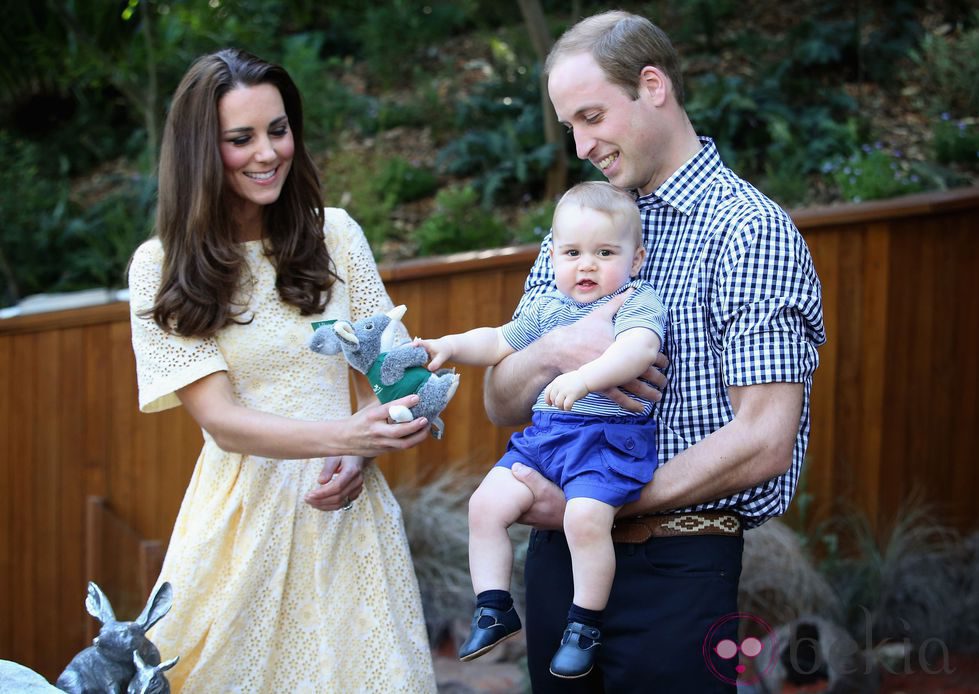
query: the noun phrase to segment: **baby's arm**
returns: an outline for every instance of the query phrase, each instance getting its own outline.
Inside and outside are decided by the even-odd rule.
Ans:
[[[643,374],[655,360],[660,348],[660,337],[650,329],[636,327],[626,330],[619,334],[611,345],[600,356],[577,369],[558,376],[544,389],[547,403],[564,410],[570,410],[573,404],[590,392],[598,392],[614,388]]]
[[[516,350],[504,339],[501,328],[481,327],[459,334],[453,334],[432,340],[416,339],[414,343],[425,348],[431,357],[427,368],[434,372],[447,361],[451,360],[459,363],[480,366],[493,366]]]

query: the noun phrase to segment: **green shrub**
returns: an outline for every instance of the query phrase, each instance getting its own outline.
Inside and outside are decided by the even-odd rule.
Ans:
[[[505,226],[495,215],[481,208],[477,203],[479,193],[471,186],[453,187],[442,189],[436,197],[436,208],[433,214],[414,231],[414,238],[418,247],[418,254],[423,256],[497,247],[505,244],[508,240]]]
[[[922,40],[919,50],[912,54],[913,59],[921,66],[925,77],[923,81],[927,86],[926,94],[935,113],[949,112],[955,114],[979,114],[979,29],[979,12],[974,12],[971,24],[973,28],[966,30],[960,26],[958,33],[943,34],[929,33]]]
[[[926,185],[921,176],[910,163],[897,152],[888,152],[878,145],[874,147],[865,144],[861,150],[846,158],[839,157],[823,165],[823,172],[830,175],[845,199],[854,202],[894,197],[924,190]]]
[[[330,157],[322,173],[324,196],[327,205],[344,208],[359,223],[377,258],[383,244],[389,238],[391,231],[390,215],[394,205],[394,199],[378,195],[375,181],[376,157],[365,151],[341,149]]]
[[[126,270],[132,254],[141,242],[148,238],[152,229],[157,189],[156,177],[131,174],[111,176],[105,183],[112,188],[110,193],[87,208],[65,228],[65,238],[72,250],[65,260],[65,283],[73,289],[96,287],[118,288],[126,285]]]
[[[419,200],[434,194],[438,187],[438,178],[431,169],[414,165],[399,157],[395,157],[387,160],[382,164],[373,181],[373,186],[379,198],[390,198],[393,205]]]
[[[896,83],[901,73],[897,66],[908,59],[922,37],[923,29],[918,15],[922,4],[919,0],[892,0],[872,9],[870,21],[857,26],[853,37],[861,36],[859,62],[861,73],[858,77],[866,78],[883,85],[890,86]],[[866,31],[870,26],[874,26],[874,30]],[[863,16],[858,10],[858,15],[862,20]]]
[[[934,124],[932,133],[933,137],[932,144],[937,161],[946,164],[955,163],[964,164],[974,167],[979,166],[979,128],[975,118],[965,120],[953,121],[948,114],[942,114],[941,119]]]
[[[68,260],[62,231],[70,215],[67,178],[44,175],[40,149],[31,143],[16,139],[0,130],[0,207],[3,211],[3,219],[0,225],[0,273],[3,281],[0,305],[11,305],[28,295],[58,289],[64,273],[63,264]]]
[[[487,209],[500,199],[515,200],[524,195],[538,196],[554,156],[554,147],[544,141],[543,123],[539,88],[538,69],[517,70],[483,83],[477,87],[472,95],[457,104],[456,126],[465,131],[440,150],[437,157],[437,166],[447,175],[472,177],[472,183],[480,193],[481,204]]]
[[[110,192],[85,208],[70,198],[67,176],[43,176],[38,161],[44,152],[32,144],[13,139],[0,131],[0,206],[4,211],[4,220],[0,228],[0,271],[3,277],[2,304],[10,305],[31,294],[77,290],[98,287],[118,288],[125,285],[125,269],[133,251],[150,231],[156,192],[156,179],[136,175],[107,177],[102,186]]]
[[[512,234],[512,242],[519,244],[540,243],[546,234],[550,232],[556,202],[546,201],[528,209],[522,213],[518,219]]]
[[[819,163],[853,150],[857,141],[858,122],[850,115],[855,111],[855,103],[842,92],[827,91],[817,100],[795,102],[790,99],[778,74],[771,74],[759,83],[753,84],[740,77],[730,76],[720,78],[712,74],[694,82],[687,108],[691,120],[698,132],[713,138],[726,164],[750,178],[762,174],[769,179],[788,176],[797,181],[818,170]]]
[[[365,12],[352,29],[359,40],[362,56],[373,78],[381,85],[390,86],[404,79],[404,66],[413,63],[423,50],[431,50],[447,37],[454,34],[467,23],[476,5],[475,0],[436,0],[424,3],[418,3],[411,0],[391,0],[385,3],[367,3]]]
[[[376,128],[376,100],[364,95],[355,93],[344,86],[338,77],[350,66],[344,60],[334,57],[324,60],[320,58],[324,37],[322,33],[310,32],[287,37],[284,42],[282,64],[290,73],[303,95],[304,107],[305,133],[308,146],[319,148],[331,143],[339,132],[346,130],[373,132]]]

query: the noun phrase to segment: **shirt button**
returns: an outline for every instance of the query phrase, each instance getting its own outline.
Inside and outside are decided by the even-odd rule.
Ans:
[[[632,438],[628,438],[625,442],[625,448],[630,451],[634,449],[635,445],[634,441]]]

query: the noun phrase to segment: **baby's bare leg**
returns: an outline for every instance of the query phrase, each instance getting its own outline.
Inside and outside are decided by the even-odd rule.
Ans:
[[[469,559],[471,575],[474,590],[477,595],[485,590],[509,590],[513,560],[513,550],[507,530],[533,503],[533,495],[527,487],[514,478],[508,468],[494,467],[486,476],[469,501]]]
[[[571,554],[574,582],[574,604],[585,609],[600,611],[606,607],[615,571],[615,559],[614,548],[610,534],[617,508],[593,499],[578,497],[568,501],[564,518],[564,528]]]

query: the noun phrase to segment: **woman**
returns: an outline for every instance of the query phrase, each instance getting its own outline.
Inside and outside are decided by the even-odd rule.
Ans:
[[[414,446],[427,436],[427,421],[392,424],[376,400],[351,416],[347,367],[341,356],[324,357],[308,349],[312,321],[334,318],[355,319],[392,307],[360,227],[341,209],[324,209],[318,176],[304,145],[301,97],[286,71],[238,50],[223,50],[195,61],[175,92],[162,142],[156,236],[137,249],[130,267],[133,343],[136,356],[141,410],[151,412],[183,404],[203,429],[205,442],[180,510],[160,578],[174,585],[174,608],[151,635],[164,657],[181,656],[169,677],[175,691],[332,692],[355,691],[435,691],[434,677],[417,586],[398,506],[370,457]],[[396,402],[411,407],[417,395]]]

